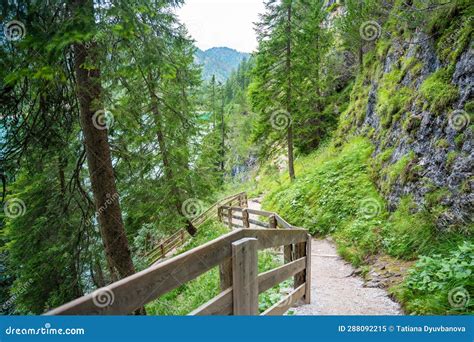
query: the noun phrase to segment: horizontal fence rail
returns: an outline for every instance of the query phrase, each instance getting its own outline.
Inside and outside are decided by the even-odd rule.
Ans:
[[[159,241],[159,243],[143,256],[147,260],[147,264],[152,265],[163,259],[177,249],[183,246],[189,240],[190,236],[186,229],[182,228],[170,236],[163,240]],[[223,205],[238,205],[244,207],[248,206],[248,201],[246,193],[242,192],[237,194],[226,197],[215,203],[201,214],[191,221],[195,227],[198,227],[206,222],[210,219],[217,217],[217,208]]]
[[[294,278],[294,289],[280,301],[265,311],[262,315],[282,315],[299,300],[310,303],[311,297],[311,237],[306,230],[292,226],[274,213],[242,207],[235,207],[231,204],[217,207],[218,215],[222,220],[229,219],[231,226],[234,219],[234,212],[243,215],[236,215],[245,228],[235,229],[227,234],[196,248],[152,266],[147,269],[73,301],[51,311],[46,315],[122,315],[131,313],[172,290],[196,278],[215,267],[219,267],[221,293],[189,314],[191,315],[258,315],[258,295],[290,278]],[[258,274],[258,250],[284,247],[284,265],[263,273]],[[268,223],[253,220],[267,225],[271,228],[250,228],[250,214],[268,218]],[[105,297],[109,299],[105,306],[98,300]],[[180,234],[175,234],[168,240],[179,238]]]

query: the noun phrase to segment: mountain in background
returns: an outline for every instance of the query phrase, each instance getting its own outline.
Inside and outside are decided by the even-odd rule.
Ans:
[[[214,74],[217,81],[225,82],[230,75],[238,66],[243,60],[250,57],[250,53],[243,53],[233,49],[225,47],[216,47],[203,51],[198,49],[196,53],[196,62],[203,67],[203,80],[210,80]]]

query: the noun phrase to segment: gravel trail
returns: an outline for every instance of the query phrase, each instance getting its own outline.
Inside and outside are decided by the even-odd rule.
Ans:
[[[364,282],[362,278],[353,275],[355,270],[350,264],[346,262],[337,254],[335,244],[328,239],[323,240],[313,239],[312,244],[312,288],[311,303],[307,305],[301,305],[290,310],[296,315],[399,315],[403,314],[399,304],[390,299],[385,290],[377,288],[367,288],[363,286]],[[249,200],[249,208],[256,209],[261,209],[260,199]]]
[[[297,307],[293,309],[294,315],[401,315],[402,313],[399,304],[390,299],[385,290],[377,288],[367,288],[363,286],[364,282],[359,276],[353,276],[354,268],[337,255],[336,248],[332,242],[327,239],[321,240],[312,239],[312,293],[311,304]]]

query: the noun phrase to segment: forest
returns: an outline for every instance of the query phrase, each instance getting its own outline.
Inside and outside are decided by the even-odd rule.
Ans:
[[[290,223],[308,230],[316,239],[332,239],[338,254],[366,281],[384,289],[407,315],[457,315],[474,313],[473,111],[474,57],[473,42],[474,4],[468,0],[265,0],[265,10],[254,25],[258,40],[257,50],[237,61],[235,55],[212,56],[226,67],[221,71],[203,72],[203,53],[175,12],[185,0],[46,0],[2,1],[0,45],[0,170],[2,185],[0,220],[0,311],[6,315],[38,315],[148,268],[147,256],[162,241],[183,228],[190,241],[173,253],[181,254],[229,232],[227,227],[215,219],[198,226],[193,221],[220,198],[244,191],[265,209],[277,212]],[[219,293],[219,273],[217,268],[144,306],[135,314],[184,316]],[[259,297],[260,312],[279,301],[288,283],[271,288]],[[279,264],[274,252],[264,252],[259,258],[259,269],[263,272]],[[230,72],[229,60],[239,65]]]

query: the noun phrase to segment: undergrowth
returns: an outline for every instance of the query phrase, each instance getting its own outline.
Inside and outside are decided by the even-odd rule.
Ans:
[[[464,243],[445,255],[437,254],[430,256],[422,256],[412,269],[410,270],[404,283],[392,291],[405,305],[407,311],[416,314],[465,314],[474,311],[474,300],[470,298],[470,294],[474,292],[474,244],[471,242],[464,242]]]
[[[456,282],[460,275],[471,274],[473,265],[456,260],[452,255],[453,251],[460,249],[469,237],[451,232],[441,232],[436,229],[435,216],[427,210],[417,210],[410,195],[402,199],[396,211],[391,213],[387,209],[387,203],[373,182],[374,163],[372,144],[367,138],[358,137],[352,139],[341,148],[337,148],[332,145],[326,145],[310,155],[297,159],[296,168],[297,179],[292,183],[285,172],[279,173],[274,170],[268,174],[261,172],[258,182],[247,184],[247,188],[253,189],[254,194],[266,193],[263,203],[264,208],[276,212],[292,224],[307,228],[314,235],[319,236],[332,235],[337,244],[338,252],[355,266],[361,266],[373,255],[385,254],[405,260],[420,260],[405,281],[393,293],[410,313],[446,314],[451,312],[452,307],[447,307],[447,292],[455,286],[465,287],[470,292],[473,286],[462,281]],[[427,261],[432,259],[442,268],[448,259],[455,270],[445,277],[438,277],[439,286],[427,291],[417,285],[421,281],[414,276],[421,270],[429,271]],[[395,179],[405,168],[405,164],[391,169],[390,177]],[[456,314],[472,311],[472,307],[468,305],[455,309]],[[436,305],[433,304],[434,298],[445,298]],[[419,293],[427,294],[424,300]]]

